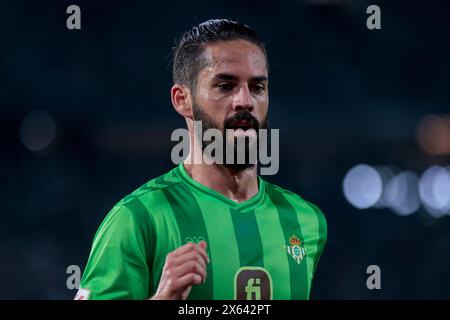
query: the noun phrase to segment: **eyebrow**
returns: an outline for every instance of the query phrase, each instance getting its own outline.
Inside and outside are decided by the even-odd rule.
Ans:
[[[225,80],[226,81],[233,81],[238,80],[238,77],[231,74],[224,73],[215,74],[212,80],[215,81]],[[253,82],[261,82],[266,81],[268,80],[267,76],[261,75],[262,76],[257,76],[250,78],[250,81]]]

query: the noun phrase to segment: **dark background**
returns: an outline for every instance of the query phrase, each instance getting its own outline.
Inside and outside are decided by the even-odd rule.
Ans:
[[[170,56],[175,37],[192,26],[210,18],[229,17],[254,27],[267,44],[271,67],[270,82],[270,116],[272,128],[280,128],[280,172],[267,179],[297,193],[320,206],[328,220],[328,244],[318,267],[311,299],[411,299],[450,298],[450,217],[432,219],[423,208],[405,218],[388,209],[357,210],[344,197],[341,184],[347,171],[356,164],[387,165],[421,174],[433,164],[449,165],[449,155],[432,156],[421,150],[416,139],[417,124],[428,113],[444,114],[450,110],[449,82],[450,78],[450,3],[446,1],[304,1],[300,0],[274,1],[265,0],[235,1],[171,1],[3,1],[0,5],[0,178],[0,299],[72,299],[76,292],[66,288],[66,269],[70,264],[85,267],[94,234],[105,215],[118,200],[142,184],[172,168],[170,134],[176,128],[184,127],[184,121],[171,107],[169,92],[171,85]],[[44,110],[56,123],[56,138],[44,150],[32,151],[26,147],[21,134],[26,117],[37,110]],[[81,7],[82,29],[70,31],[66,27],[66,7],[74,3]],[[382,30],[366,29],[366,9],[371,3],[381,6]],[[381,267],[381,290],[368,290],[366,268],[373,263]]]

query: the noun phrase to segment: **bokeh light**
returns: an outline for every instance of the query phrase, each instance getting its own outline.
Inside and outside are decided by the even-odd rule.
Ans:
[[[355,207],[361,209],[369,208],[377,203],[382,194],[382,187],[383,189],[382,178],[376,169],[366,164],[358,164],[349,170],[344,179],[343,186],[343,191],[346,199]]]
[[[450,116],[446,115],[439,116],[437,115],[427,115],[420,121],[417,130],[417,139],[419,144],[423,151],[429,154],[434,155],[446,155],[450,154]]]
[[[385,166],[376,166],[375,168],[380,175],[381,179],[382,179],[383,189],[382,194],[379,199],[375,204],[374,207],[376,208],[380,208],[380,209],[388,207],[390,205],[391,199],[390,193],[386,192],[386,187],[391,180],[399,171],[399,170],[393,167]]]
[[[430,215],[437,218],[449,213],[450,213],[450,175],[449,170],[441,166],[432,166],[423,173],[419,181],[419,194],[423,205]]]
[[[30,112],[22,122],[20,130],[20,138],[23,145],[29,150],[34,152],[41,151],[49,147],[55,139],[56,135],[56,124],[54,119],[48,112],[40,110]]]
[[[420,208],[420,200],[418,190],[418,176],[414,173],[410,171],[405,171],[391,178],[386,185],[384,189],[387,199],[386,206],[399,215],[404,216],[412,214]]]

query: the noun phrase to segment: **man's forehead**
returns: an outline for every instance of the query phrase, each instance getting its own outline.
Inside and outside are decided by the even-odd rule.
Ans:
[[[231,69],[241,70],[241,71],[246,69],[259,75],[266,75],[267,73],[266,60],[263,52],[257,45],[245,40],[234,40],[231,41],[215,43],[207,45],[204,52],[207,63],[207,68],[211,72],[225,72]]]

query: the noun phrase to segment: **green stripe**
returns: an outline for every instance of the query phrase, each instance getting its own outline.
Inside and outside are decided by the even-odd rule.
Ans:
[[[307,272],[308,278],[308,300],[311,289],[313,275],[314,265],[314,259],[318,251],[318,240],[319,236],[318,232],[319,228],[319,224],[317,219],[317,215],[311,206],[305,201],[300,198],[300,202],[292,197],[288,197],[287,199],[296,210],[298,222],[302,224],[302,234],[305,240],[304,245],[306,252],[306,261],[308,273]]]
[[[286,254],[286,250],[285,246],[286,242],[284,235],[275,206],[268,199],[267,204],[269,205],[259,208],[255,211],[256,215],[256,219],[261,237],[264,254],[264,266],[270,274],[273,280],[273,299],[279,299],[288,300],[291,298],[290,293],[290,273],[288,257]]]
[[[213,297],[215,301],[219,299],[226,300],[233,299],[234,295],[234,277],[235,273],[240,267],[238,246],[233,229],[233,223],[230,212],[227,206],[218,205],[216,199],[212,197],[203,197],[200,206],[208,233],[215,236],[210,237],[208,245],[211,263],[213,270],[214,293]]]
[[[245,211],[238,211],[231,207],[230,209],[233,225],[236,237],[236,241],[238,245],[240,265],[241,267],[246,266],[255,266],[264,267],[264,260],[262,248],[262,243],[258,227],[255,216],[255,210]]]
[[[154,223],[149,214],[147,209],[138,197],[134,197],[127,202],[123,204],[130,212],[139,216],[136,220],[142,222],[139,227],[143,227],[145,221],[151,221],[151,226],[152,230],[148,230],[148,228],[143,228],[142,231],[144,232],[145,246],[150,249],[150,252],[146,252],[147,258],[147,262],[150,269],[153,263],[152,259],[148,259],[154,254],[155,250],[156,240],[155,235],[153,231],[154,227]]]
[[[282,227],[286,243],[289,244],[289,238],[293,235],[297,236],[304,244],[302,229],[297,218],[296,211],[282,193],[271,185],[268,183],[266,187],[268,195],[273,203],[277,208],[280,223]],[[286,251],[286,255],[288,255],[290,275],[291,295],[291,300],[304,299],[308,299],[308,273],[306,259],[304,259],[298,264]]]
[[[318,260],[324,247],[326,239],[326,220],[318,207],[311,203],[301,199],[301,201],[291,201],[291,204],[296,208],[298,220],[302,222],[303,227],[302,228],[305,239],[309,239],[305,243],[305,247],[307,254],[308,275],[309,279],[308,284],[309,284],[308,297],[311,292],[311,287],[316,267],[317,267]],[[293,198],[289,196],[288,200],[293,200]]]
[[[149,214],[147,209],[144,205],[139,198],[135,197],[130,199],[123,204],[131,213],[140,216],[135,220],[143,222],[138,226],[144,234],[143,238],[145,242],[144,248],[147,248],[147,252],[141,252],[146,256],[146,260],[149,270],[153,270],[153,259],[156,249],[156,239],[154,229],[154,222]],[[147,297],[150,297],[153,293],[155,291],[153,287],[153,282],[149,278],[150,282],[148,288]],[[152,225],[146,225],[144,221],[150,221]],[[144,226],[149,226],[149,228],[145,228]],[[151,230],[148,229],[151,228]]]
[[[155,248],[153,262],[153,267],[151,270],[151,296],[155,293],[158,286],[167,253],[172,251],[181,245],[180,232],[173,212],[167,199],[161,191],[157,191],[143,196],[142,203],[150,214],[154,224],[155,230],[154,234],[158,239]],[[155,203],[159,204],[156,206],[148,207],[147,205],[153,204]]]
[[[188,187],[183,184],[178,184],[162,190],[169,202],[175,215],[180,233],[181,238],[183,245],[192,240],[197,243],[197,237],[203,237],[209,244],[209,239],[205,223],[197,200],[195,196]],[[211,264],[207,264],[207,281],[203,284],[193,286],[188,299],[202,299],[211,300],[213,297],[213,272]]]

